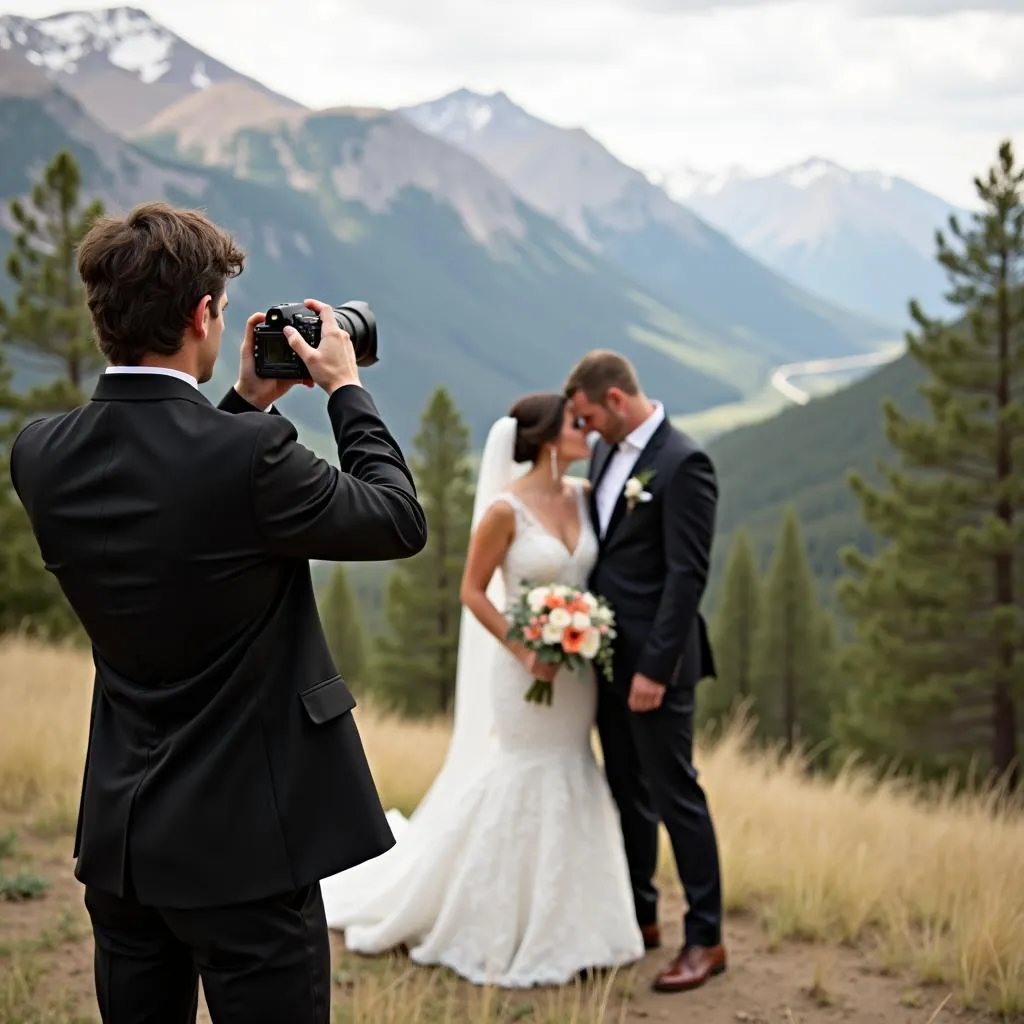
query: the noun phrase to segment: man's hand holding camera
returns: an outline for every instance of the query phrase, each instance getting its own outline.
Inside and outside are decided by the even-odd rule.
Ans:
[[[292,349],[306,366],[313,381],[329,395],[342,386],[360,383],[355,351],[350,335],[339,327],[330,304],[307,298],[305,305],[319,314],[322,322],[319,346],[315,348],[309,345],[297,330],[289,325],[284,328],[284,333]]]
[[[256,375],[254,352],[254,327],[265,320],[265,313],[257,312],[248,318],[240,353],[240,372],[234,390],[251,405],[260,410],[265,410],[290,390],[292,386],[300,381],[262,378]],[[312,386],[313,381],[301,381],[307,386]]]
[[[304,305],[319,315],[322,322],[319,346],[315,348],[309,345],[292,326],[284,327],[283,332],[290,347],[306,366],[312,379],[308,380],[271,378],[257,376],[254,355],[255,326],[265,321],[265,312],[257,312],[248,318],[240,353],[240,374],[234,388],[239,395],[256,408],[264,410],[282,397],[295,385],[300,383],[308,387],[318,385],[329,395],[339,388],[348,384],[360,385],[356,356],[350,336],[339,327],[330,304],[312,299],[306,299]]]

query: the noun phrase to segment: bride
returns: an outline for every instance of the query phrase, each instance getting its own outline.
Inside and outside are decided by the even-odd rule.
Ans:
[[[442,771],[408,822],[394,810],[388,814],[398,842],[385,855],[321,882],[328,926],[343,930],[348,950],[373,955],[405,945],[414,963],[446,966],[471,982],[512,988],[566,984],[583,971],[631,963],[643,955],[617,813],[589,741],[596,708],[596,682],[590,670],[578,676],[565,667],[555,675],[552,705],[528,704],[523,698],[533,678],[552,679],[552,669],[506,639],[505,593],[526,581],[584,586],[597,556],[597,539],[589,521],[586,482],[562,476],[569,464],[589,456],[585,435],[560,394],[546,393],[524,397],[490,431],[481,462],[473,515],[474,526],[461,591],[463,604],[452,742]]]

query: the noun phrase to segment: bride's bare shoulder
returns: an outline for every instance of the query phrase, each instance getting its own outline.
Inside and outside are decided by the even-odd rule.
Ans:
[[[588,479],[577,477],[568,477],[566,478],[572,486],[576,486],[585,493],[589,493],[591,490],[591,484]]]
[[[480,519],[480,527],[489,530],[500,529],[510,526],[514,526],[516,517],[516,511],[514,503],[515,498],[513,492],[510,490],[504,493],[496,495],[487,506]]]

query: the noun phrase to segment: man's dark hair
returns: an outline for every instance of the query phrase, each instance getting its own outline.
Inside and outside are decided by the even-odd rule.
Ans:
[[[243,272],[245,254],[225,231],[213,224],[201,211],[179,209],[160,201],[138,205],[123,217],[99,218],[86,235],[78,249],[78,265],[99,348],[109,363],[136,366],[147,353],[169,357],[180,350],[183,334],[197,304],[207,293],[212,296],[211,316],[219,316],[219,302],[228,280]]]
[[[638,377],[630,361],[618,353],[608,350],[595,350],[584,356],[571,372],[565,383],[564,394],[571,399],[578,391],[582,391],[588,401],[603,404],[607,391],[612,387],[616,387],[628,395],[634,396],[640,393]]]

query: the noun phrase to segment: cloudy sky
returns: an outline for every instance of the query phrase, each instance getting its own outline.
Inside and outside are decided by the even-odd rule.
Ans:
[[[649,171],[686,165],[712,171],[736,164],[767,172],[816,154],[858,169],[872,168],[903,175],[957,202],[971,202],[973,176],[989,166],[1000,138],[1012,137],[1024,158],[1024,0],[431,0],[364,0],[130,0],[198,47],[277,90],[315,107],[345,104],[395,106],[417,102],[463,86],[486,92],[501,90],[537,115],[561,125],[582,125],[627,162]],[[30,0],[0,0],[0,10],[32,16],[110,4]]]

